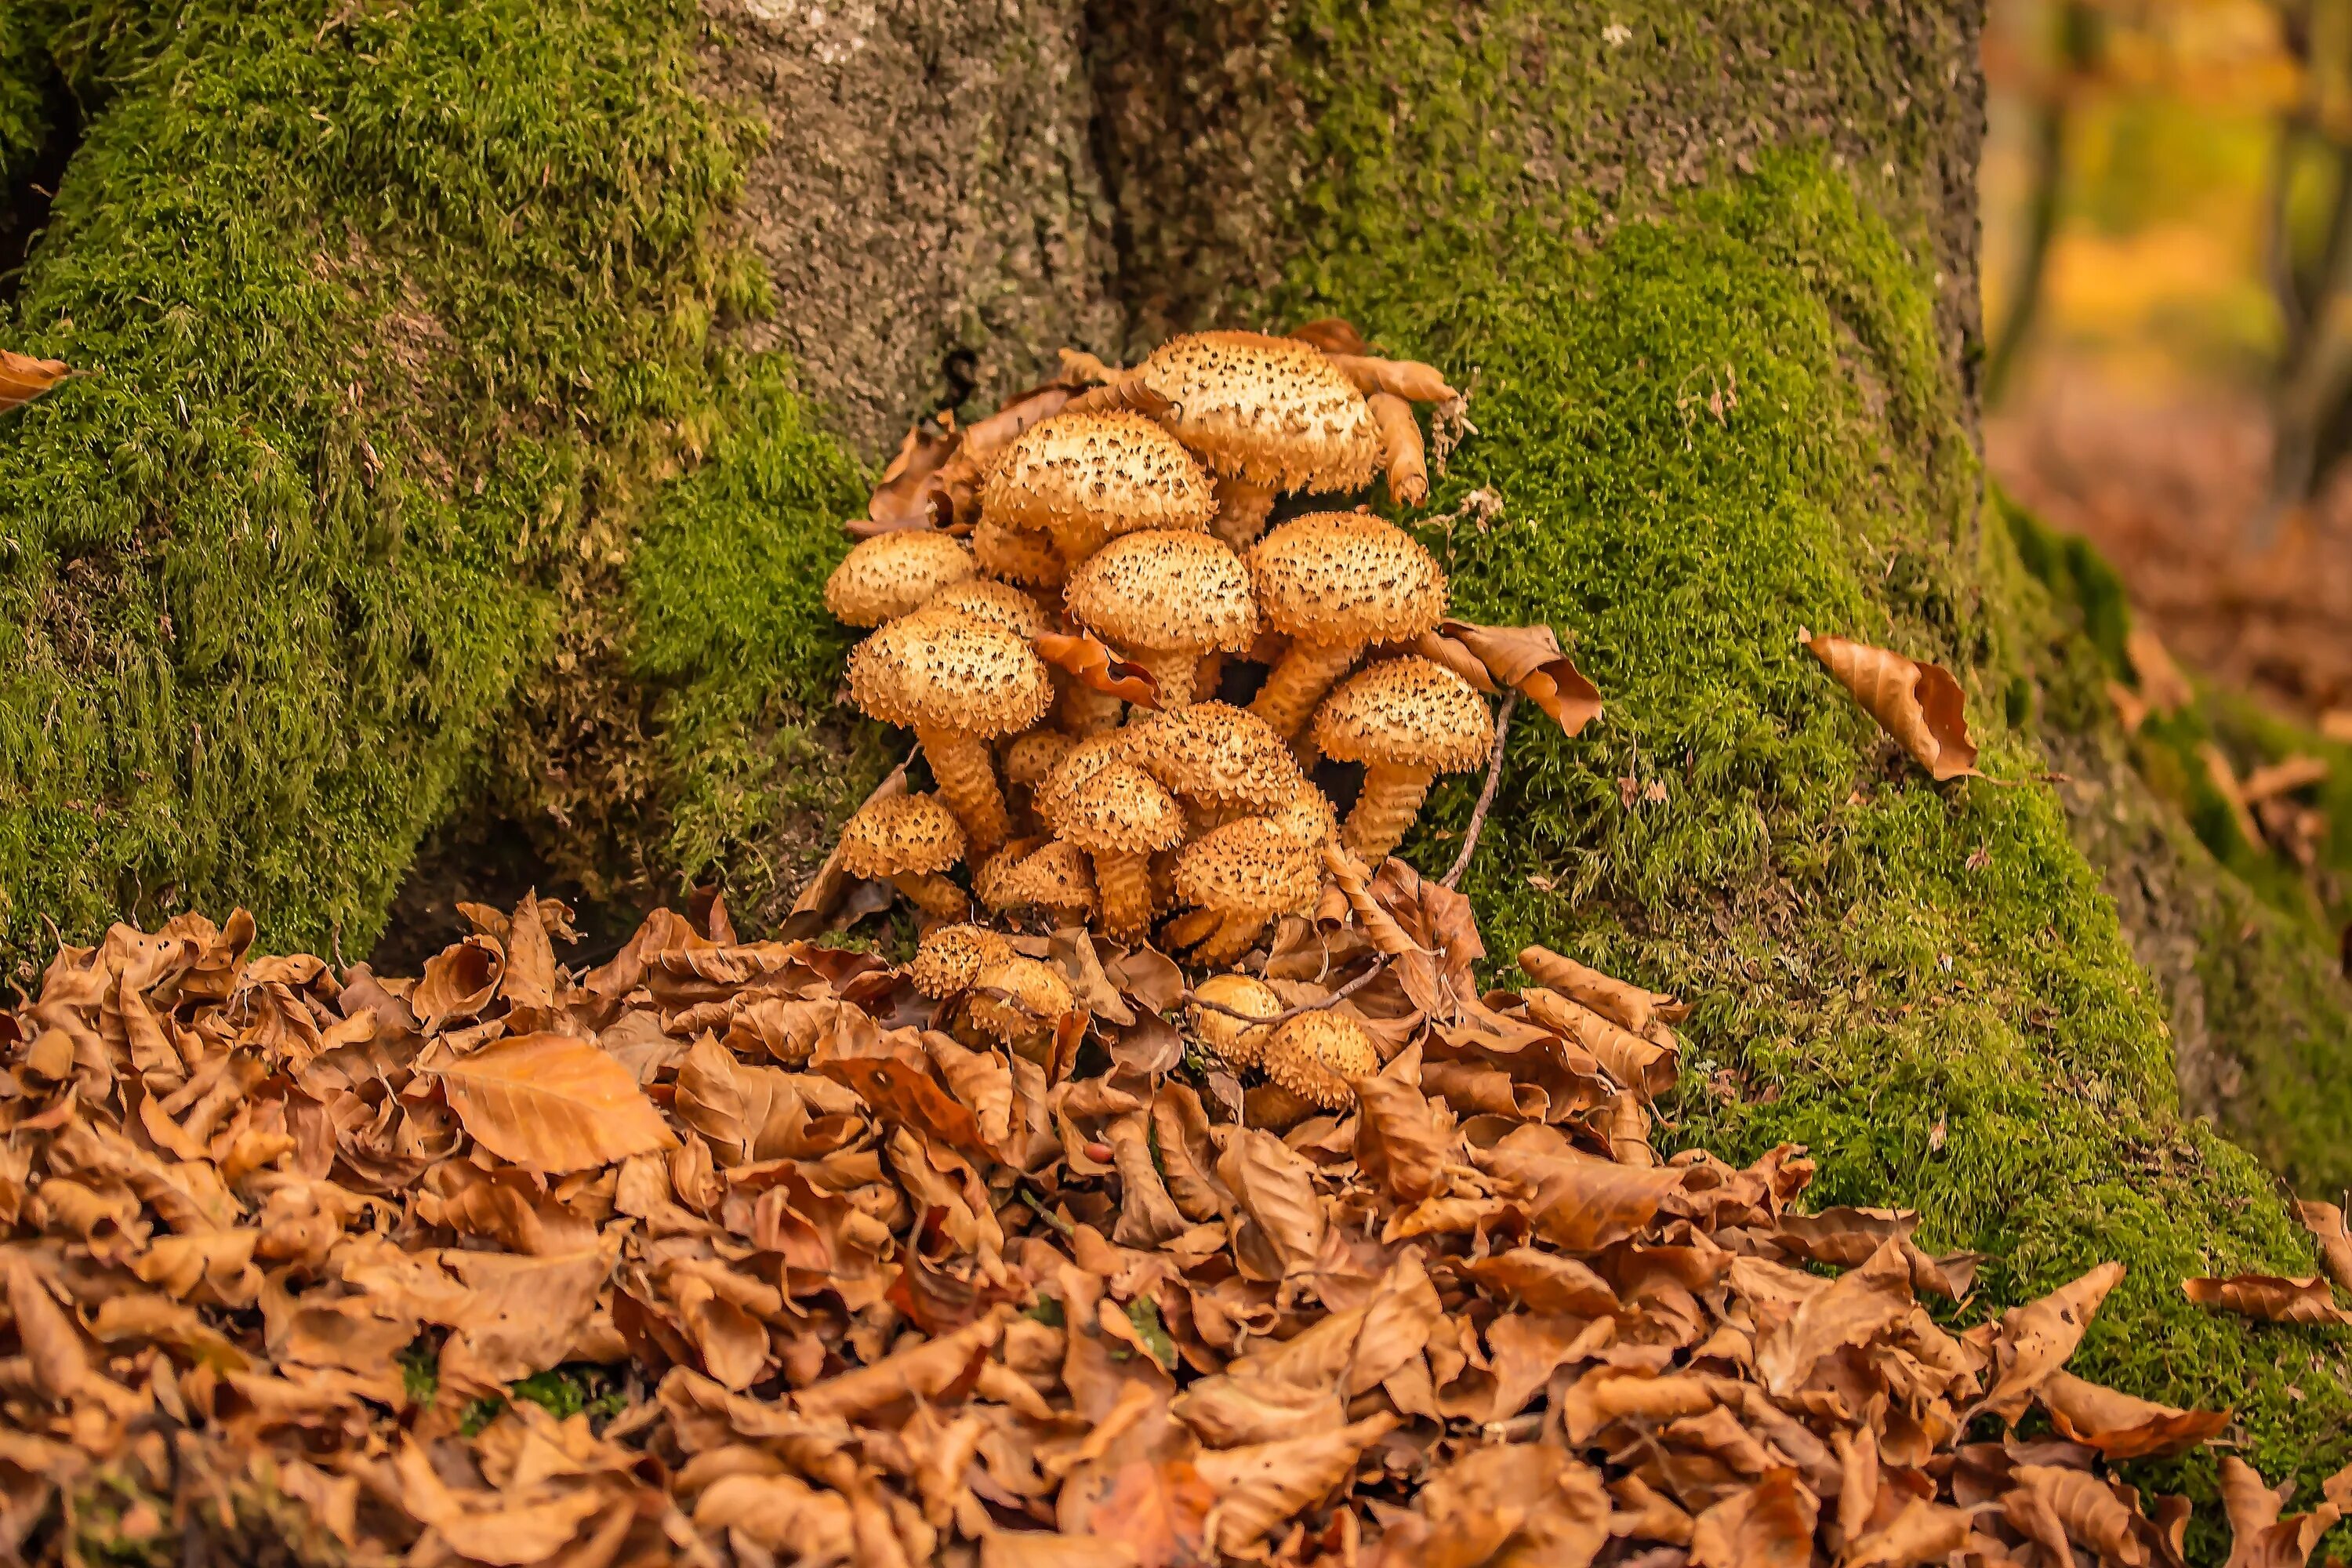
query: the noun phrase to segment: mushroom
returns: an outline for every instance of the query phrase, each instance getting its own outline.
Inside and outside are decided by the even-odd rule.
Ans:
[[[1206,826],[1213,826],[1235,815],[1265,810],[1287,802],[1305,780],[1285,740],[1253,713],[1211,700],[1151,716],[1131,726],[1136,733],[1135,760],[1172,793],[1201,809]]]
[[[1058,836],[1091,854],[1106,931],[1119,942],[1134,942],[1146,934],[1156,908],[1150,871],[1152,852],[1171,848],[1183,840],[1185,823],[1176,801],[1150,775],[1129,763],[1114,760],[1066,790],[1055,793],[1046,809],[1047,822]]]
[[[1046,532],[1066,562],[1075,566],[1115,536],[1143,529],[1197,531],[1205,528],[1216,507],[1208,478],[1194,457],[1162,426],[1138,414],[1073,412],[1050,416],[1023,434],[996,463],[981,493],[982,514],[1015,530]]]
[[[1018,840],[990,858],[974,875],[974,889],[983,904],[992,912],[1003,914],[1038,910],[1061,925],[1083,925],[1095,910],[1098,900],[1086,854],[1076,846],[1056,838],[1044,841]]]
[[[1056,1025],[1076,1006],[1075,995],[1065,977],[1050,964],[1009,952],[983,965],[971,981],[965,1013],[971,1024],[1023,1057],[1049,1067]]]
[[[1003,935],[982,927],[967,924],[954,924],[936,928],[923,936],[908,973],[919,993],[938,1000],[969,988],[985,966],[1013,952]]]
[[[961,822],[974,851],[985,852],[1003,841],[1010,826],[986,741],[1034,725],[1052,700],[1052,686],[1044,664],[1020,637],[952,610],[922,610],[891,622],[859,644],[849,658],[849,688],[856,706],[874,718],[915,731],[942,795]]]
[[[1190,1022],[1194,1037],[1226,1067],[1238,1075],[1260,1066],[1264,1046],[1273,1031],[1264,1024],[1255,1025],[1196,1004],[1208,1003],[1257,1018],[1273,1019],[1285,1010],[1282,1001],[1263,981],[1236,972],[1211,975],[1193,988]]]
[[[1162,709],[1181,708],[1192,700],[1200,657],[1213,650],[1238,651],[1251,645],[1258,623],[1247,571],[1234,552],[1204,534],[1167,531],[1128,533],[1109,542],[1076,570],[1064,589],[1068,614],[1123,649],[1155,676]]]
[[[971,545],[979,570],[992,577],[1044,591],[1056,588],[1064,582],[1067,569],[1066,562],[1044,534],[1013,529],[985,516],[972,531]]]
[[[1315,713],[1313,738],[1326,756],[1366,765],[1361,793],[1342,830],[1346,846],[1374,867],[1393,850],[1415,818],[1435,773],[1468,771],[1486,760],[1494,740],[1493,718],[1478,694],[1462,677],[1431,660],[1412,655],[1372,664],[1339,686]]]
[[[839,844],[843,866],[852,876],[886,880],[926,913],[945,921],[961,921],[969,911],[969,900],[961,890],[940,874],[963,858],[967,836],[955,816],[933,795],[908,795],[870,801],[845,826]]]
[[[971,579],[977,569],[971,549],[953,536],[926,530],[898,530],[866,540],[855,546],[826,580],[823,595],[828,610],[843,623],[858,627],[873,627],[913,611],[947,585]]]
[[[1296,737],[1320,698],[1370,644],[1409,641],[1433,628],[1445,613],[1445,576],[1425,548],[1401,529],[1365,513],[1307,513],[1279,525],[1250,552],[1248,569],[1266,621],[1291,640],[1251,706],[1286,741]]]
[[[1357,1103],[1356,1081],[1378,1074],[1381,1061],[1370,1037],[1355,1020],[1328,1007],[1298,1015],[1277,1027],[1264,1046],[1260,1064],[1272,1084],[1322,1110],[1344,1110]]]
[[[1031,642],[1050,628],[1045,613],[1034,598],[1016,586],[991,579],[975,577],[941,588],[924,603],[923,607],[953,610]]]
[[[1363,395],[1323,353],[1304,342],[1244,331],[1218,331],[1180,336],[1161,345],[1127,376],[1173,405],[1163,421],[1214,475],[1218,510],[1211,530],[1238,550],[1258,536],[1278,491],[1343,492],[1367,488],[1384,455],[1381,438]]]
[[[1194,962],[1212,967],[1230,966],[1246,953],[1273,917],[1297,909],[1316,897],[1322,868],[1317,853],[1261,818],[1244,817],[1213,830],[1184,847],[1175,865],[1175,889],[1179,902],[1220,915],[1219,924],[1193,951]]]
[[[1139,731],[1131,726],[1082,737],[1064,752],[1034,792],[1033,809],[1042,821],[1050,821],[1061,798],[1100,769],[1114,762],[1131,761]]]

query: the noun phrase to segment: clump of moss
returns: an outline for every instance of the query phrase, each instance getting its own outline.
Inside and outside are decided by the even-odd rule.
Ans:
[[[2024,668],[2005,626],[2019,570],[2008,531],[1981,518],[1958,372],[1939,349],[1934,254],[1926,233],[1888,218],[1824,147],[1764,153],[1677,192],[1637,186],[1605,209],[1591,195],[1539,189],[1501,121],[1583,123],[1573,58],[1544,74],[1511,47],[1508,15],[1471,32],[1408,5],[1373,24],[1318,15],[1312,58],[1312,258],[1294,267],[1287,305],[1351,315],[1389,347],[1476,377],[1479,437],[1456,455],[1434,509],[1484,488],[1502,497],[1501,521],[1424,529],[1475,619],[1551,621],[1611,701],[1604,719],[1574,742],[1534,721],[1514,729],[1502,796],[1466,886],[1499,953],[1537,939],[1696,1001],[1673,1136],[1736,1159],[1796,1141],[1821,1160],[1822,1202],[1905,1203],[1925,1212],[1931,1243],[1989,1253],[1978,1312],[2028,1297],[2108,1257],[2131,1268],[2080,1358],[2084,1373],[2156,1398],[2239,1407],[2249,1458],[2273,1476],[2326,1474],[2352,1448],[2334,1338],[2205,1315],[2180,1296],[2182,1277],[2249,1268],[2308,1272],[2312,1256],[2254,1159],[2179,1114],[2165,1018],[2051,792],[2030,777],[2046,764],[2006,717]],[[2016,785],[1927,784],[1796,647],[1801,625],[1895,646],[1960,673],[1990,771]],[[1406,853],[1434,866],[1466,816],[1471,786],[1445,785]],[[1840,59],[1874,47],[1861,26],[1819,44]]]

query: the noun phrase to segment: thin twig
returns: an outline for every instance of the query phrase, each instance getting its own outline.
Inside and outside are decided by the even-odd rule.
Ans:
[[[1469,864],[1497,792],[1508,727],[1520,694],[1515,689],[1507,694],[1497,714],[1492,752],[1482,790],[1465,830],[1464,842],[1454,863],[1440,880],[1444,888],[1454,889]]]
[[[1348,982],[1321,1000],[1292,1006],[1269,1017],[1247,1013],[1202,998],[1188,989],[1182,1000],[1197,1008],[1220,1014],[1254,1025],[1274,1027],[1305,1014],[1330,1008],[1367,985],[1384,971],[1388,956],[1381,953],[1365,972]]]

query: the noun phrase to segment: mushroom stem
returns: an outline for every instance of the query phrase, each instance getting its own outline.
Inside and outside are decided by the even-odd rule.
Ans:
[[[1122,710],[1122,700],[1113,694],[1097,690],[1073,678],[1065,688],[1060,704],[1059,717],[1062,728],[1069,734],[1079,737],[1103,732],[1118,727]]]
[[[1009,832],[1009,816],[995,777],[990,748],[968,731],[917,725],[916,733],[941,795],[963,826],[974,855],[991,850],[1004,841]]]
[[[1237,552],[1244,550],[1259,537],[1270,514],[1276,492],[1271,487],[1258,485],[1238,476],[1217,476],[1213,488],[1218,509],[1210,524],[1210,532]]]
[[[1235,910],[1224,912],[1216,929],[1193,950],[1193,958],[1201,965],[1221,969],[1232,966],[1253,946],[1268,922],[1265,917]]]
[[[1372,763],[1368,765],[1359,798],[1344,826],[1342,835],[1347,847],[1370,866],[1376,867],[1392,852],[1416,817],[1434,776],[1432,769]]]
[[[1163,710],[1187,707],[1194,700],[1195,677],[1200,658],[1198,649],[1151,650],[1133,649],[1129,657],[1151,673],[1157,682],[1160,707]]]
[[[898,891],[924,912],[943,921],[953,922],[965,920],[971,906],[966,895],[951,882],[936,873],[909,873],[896,874],[887,879]]]
[[[1354,644],[1327,644],[1300,639],[1293,641],[1268,676],[1250,709],[1286,741],[1299,734],[1317,704],[1360,651]]]
[[[1154,910],[1149,855],[1098,852],[1093,857],[1106,932],[1117,940],[1129,942],[1147,935]]]

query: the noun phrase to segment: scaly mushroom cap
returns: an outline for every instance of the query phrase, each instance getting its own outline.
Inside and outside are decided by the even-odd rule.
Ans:
[[[1263,1049],[1273,1030],[1264,1025],[1253,1025],[1208,1008],[1193,1006],[1190,1017],[1193,1037],[1235,1072],[1250,1071],[1260,1065]],[[1193,988],[1194,998],[1260,1018],[1271,1019],[1285,1010],[1281,1000],[1265,983],[1244,973],[1228,973],[1210,976]]]
[[[1137,855],[1171,848],[1183,840],[1186,825],[1181,807],[1159,784],[1140,769],[1127,762],[1112,762],[1055,799],[1055,810],[1046,820],[1059,837],[1094,854]]]
[[[1304,847],[1318,857],[1323,845],[1339,836],[1337,814],[1326,795],[1310,781],[1301,780],[1294,793],[1286,800],[1263,812],[1260,817],[1273,831]]]
[[[1098,905],[1089,861],[1080,847],[1055,838],[1035,847],[1034,839],[1005,847],[975,874],[974,885],[987,909],[998,913],[1032,909],[1091,913]]]
[[[845,827],[840,842],[843,867],[859,879],[942,872],[963,858],[967,837],[952,812],[934,795],[902,795],[872,802],[860,808]]]
[[[1218,331],[1177,337],[1154,351],[1135,372],[1146,386],[1175,405],[1165,423],[1213,471],[1279,490],[1358,490],[1369,485],[1384,452],[1366,398],[1320,351],[1302,342],[1243,331]]]
[[[1024,433],[996,462],[981,493],[982,512],[1013,529],[1049,531],[1069,554],[1083,554],[1107,538],[1142,529],[1202,530],[1216,509],[1208,479],[1194,458],[1164,426],[1128,411],[1054,415]]]
[[[1378,1074],[1381,1064],[1377,1050],[1358,1023],[1330,1008],[1302,1014],[1279,1026],[1264,1047],[1261,1065],[1273,1083],[1324,1110],[1339,1110],[1356,1103],[1355,1080]]]
[[[1175,889],[1180,903],[1222,913],[1269,917],[1294,910],[1316,896],[1321,869],[1318,855],[1262,818],[1245,817],[1213,829],[1182,849],[1175,864]]]
[[[1137,722],[1136,761],[1175,795],[1218,805],[1273,806],[1287,800],[1303,781],[1294,753],[1272,728],[1255,715],[1213,700],[1152,715]]]
[[[1045,534],[1015,530],[984,516],[972,531],[971,545],[979,570],[990,576],[1032,588],[1047,589],[1060,585],[1067,572],[1066,563]]]
[[[1030,643],[1050,628],[1044,611],[1031,595],[1008,583],[976,577],[944,587],[926,601],[923,607],[952,610],[1010,633]]]
[[[971,1022],[1001,1041],[1010,1043],[1050,1030],[1076,1005],[1074,994],[1060,972],[1039,961],[1010,952],[983,965],[971,982],[972,997],[967,1011]],[[982,993],[1003,993],[1001,997]]]
[[[1110,542],[1073,572],[1065,588],[1065,604],[1072,616],[1111,641],[1129,648],[1160,651],[1244,650],[1256,635],[1256,610],[1246,569],[1230,548],[1206,534],[1160,530],[1129,533]]]
[[[1132,760],[1138,741],[1138,729],[1129,726],[1080,738],[1062,754],[1035,790],[1032,806],[1042,819],[1051,822],[1068,794],[1111,763]]]
[[[1493,719],[1480,695],[1461,677],[1429,659],[1410,655],[1372,664],[1346,680],[1327,698],[1313,720],[1313,738],[1324,754],[1340,761],[1453,772],[1469,770],[1486,760],[1494,738]]]
[[[1054,691],[1045,666],[1023,639],[956,611],[924,609],[890,622],[855,647],[848,662],[852,699],[864,712],[885,722],[910,728],[923,726],[988,737],[1033,726],[1050,706]]]
[[[1302,515],[1279,525],[1251,549],[1247,565],[1267,623],[1286,636],[1325,645],[1350,646],[1412,639],[1434,627],[1444,614],[1447,582],[1428,551],[1404,531],[1370,514],[1325,512]]]
[[[937,1000],[970,987],[985,965],[1012,955],[1013,950],[1003,935],[987,929],[968,924],[940,926],[923,937],[908,975],[919,993]]]
[[[1034,790],[1041,784],[1063,758],[1077,742],[1075,738],[1059,731],[1039,730],[1019,736],[1007,746],[1003,759],[1008,783]]]
[[[961,539],[927,530],[898,530],[860,542],[828,577],[824,593],[825,605],[842,623],[859,627],[874,627],[917,609],[945,586],[971,578],[977,570],[972,551]]]

